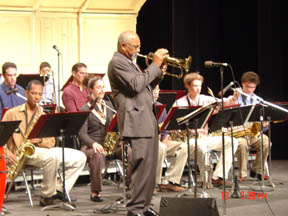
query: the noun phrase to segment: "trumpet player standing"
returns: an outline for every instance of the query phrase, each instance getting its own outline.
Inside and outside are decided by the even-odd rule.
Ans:
[[[251,146],[257,149],[256,158],[250,171],[250,177],[254,178],[256,177],[260,180],[262,179],[261,160],[260,141],[260,137],[247,136],[238,138],[238,148],[236,153],[239,163],[239,182],[245,182],[247,175],[247,170],[249,147]],[[259,83],[259,75],[254,72],[246,72],[242,75],[241,79],[242,91],[249,96],[240,95],[238,98],[238,103],[242,106],[248,105],[255,104],[259,103],[258,96],[255,95],[254,92],[256,88]],[[267,135],[263,134],[263,156],[264,162],[266,161],[269,153],[269,139]],[[268,180],[270,178],[266,175],[264,175],[264,180]],[[268,126],[265,121],[264,128]]]
[[[133,163],[131,190],[132,191],[131,198],[127,204],[128,216],[138,215],[143,216],[158,215],[155,211],[151,209],[150,205],[155,184],[158,150],[158,125],[153,104],[153,87],[160,81],[162,74],[161,66],[165,58],[168,57],[168,51],[165,49],[158,49],[154,54],[152,62],[143,73],[133,61],[136,57],[140,50],[141,45],[139,36],[134,31],[126,31],[121,33],[118,39],[118,49],[109,64],[108,69],[108,74],[114,100],[118,116],[118,126],[121,137],[125,143],[129,143],[132,149]]]

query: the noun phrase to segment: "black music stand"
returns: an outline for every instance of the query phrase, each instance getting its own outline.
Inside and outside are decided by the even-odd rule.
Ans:
[[[24,88],[25,90],[26,88],[28,83],[32,80],[37,80],[41,82],[43,86],[44,84],[44,77],[39,74],[20,74],[17,78],[17,84]]]
[[[192,195],[191,181],[192,179],[192,171],[190,165],[190,129],[195,129],[195,173],[194,196],[196,199],[197,195],[197,142],[198,136],[197,129],[202,128],[206,125],[215,107],[216,102],[210,105],[203,107],[172,107],[168,114],[168,115],[162,126],[161,130],[186,130],[187,134],[187,153],[188,151],[187,163],[189,175],[188,180],[188,191],[177,196],[180,197],[184,195]],[[205,196],[207,195],[202,195]]]
[[[170,110],[170,109],[175,101],[177,97],[177,92],[175,91],[160,90],[158,100],[156,100],[162,104],[165,104],[166,106],[167,111]]]
[[[166,107],[166,104],[156,104],[155,106],[156,110],[157,120],[159,120],[159,119],[162,115],[162,114],[164,111]]]
[[[8,140],[17,129],[21,121],[20,120],[18,121],[0,121],[0,145],[1,147],[5,145],[6,144]],[[13,180],[9,185],[9,189],[7,190],[6,197],[7,199],[8,194],[10,191],[13,185]],[[6,176],[7,171],[3,170],[0,170],[0,175],[5,174]],[[3,160],[5,160],[5,157],[0,155],[0,161]],[[5,187],[4,190],[5,192]],[[1,204],[0,207],[2,204],[1,202]],[[1,213],[1,208],[0,211]],[[6,177],[5,178],[6,180]],[[5,186],[5,183],[4,184]],[[3,197],[4,199],[4,196]],[[3,203],[3,200],[2,201]]]
[[[76,135],[79,131],[87,118],[90,112],[90,111],[86,112],[57,113],[52,113],[41,116],[38,120],[33,129],[29,135],[28,139],[36,138],[53,137],[60,137],[60,140],[62,148],[62,160],[63,196],[62,200],[66,200],[65,174],[65,165],[64,142],[64,136],[69,135]],[[76,208],[71,205],[71,201],[69,195],[67,198],[70,203],[62,202],[59,206],[58,204],[44,207],[44,208],[40,209],[44,211],[51,208],[56,208],[61,207],[68,210],[75,210]]]
[[[233,194],[232,192],[231,197],[234,198],[240,198],[240,191],[238,179],[238,175],[235,172],[234,148],[233,131],[233,127],[236,126],[242,125],[246,122],[248,121],[250,114],[253,110],[253,105],[248,105],[250,106],[245,106],[241,107],[237,106],[230,107],[226,107],[221,111],[215,115],[214,114],[209,122],[210,133],[211,132],[217,131],[224,127],[225,128],[230,128],[231,137],[232,153],[232,182],[234,182],[234,187],[232,187]]]
[[[282,107],[272,103],[262,100],[261,100],[259,104],[255,105],[255,107],[249,119],[249,121],[260,121],[260,140],[261,160],[261,164],[262,176],[260,188],[253,188],[253,190],[258,191],[262,191],[264,190],[269,191],[274,190],[275,186],[272,181],[271,168],[271,125],[270,127],[271,122],[276,121],[282,121],[287,119],[287,117],[288,109],[286,109]],[[268,132],[269,136],[269,170],[270,176],[269,180],[271,185],[272,185],[272,190],[271,188],[267,188],[264,184],[264,170],[263,139],[263,122],[268,120],[269,124]]]
[[[8,140],[18,127],[21,121],[21,120],[17,121],[0,121],[0,146],[4,146],[7,142]]]

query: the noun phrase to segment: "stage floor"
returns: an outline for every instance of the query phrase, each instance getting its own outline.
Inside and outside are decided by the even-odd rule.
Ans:
[[[226,201],[226,215],[239,216],[247,215],[260,216],[268,216],[273,215],[284,216],[288,215],[288,160],[272,161],[272,171],[273,183],[276,185],[274,191],[267,192],[267,189],[271,189],[271,187],[264,188],[265,192],[259,192],[255,198],[253,188],[257,188],[260,183],[249,178],[244,184],[240,184],[240,190],[245,195],[245,199],[233,199],[229,197]],[[101,213],[101,208],[108,207],[116,201],[122,194],[122,189],[118,190],[115,186],[111,185],[104,186],[104,190],[101,194],[104,199],[104,202],[100,203],[91,202],[89,198],[90,194],[90,186],[86,184],[76,184],[70,194],[78,198],[76,203],[77,209],[73,211],[67,211],[62,208],[46,211],[40,211],[41,207],[39,205],[39,190],[33,191],[33,195],[34,207],[30,207],[29,201],[26,195],[25,190],[21,191],[11,192],[9,196],[9,200],[3,205],[8,209],[10,216],[18,215],[25,216],[43,215],[47,216],[70,215],[105,215],[109,216],[114,215],[126,215],[126,211],[119,211],[106,214]],[[218,206],[219,214],[223,215],[223,203],[222,195],[223,189],[215,188],[207,190],[210,197],[215,198]],[[159,211],[160,201],[163,196],[175,197],[179,194],[174,192],[165,193],[159,192],[157,195],[153,196],[153,204],[155,210]],[[198,192],[202,192],[202,188],[198,188]],[[190,215],[196,215],[192,211]],[[232,191],[228,190],[230,196]],[[251,193],[251,199],[248,199]]]

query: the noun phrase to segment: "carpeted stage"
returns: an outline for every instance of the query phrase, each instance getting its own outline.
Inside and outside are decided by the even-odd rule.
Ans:
[[[240,184],[240,190],[245,197],[246,198],[233,199],[229,197],[226,201],[226,205],[227,215],[236,216],[250,215],[257,216],[266,216],[273,215],[284,216],[288,215],[288,161],[274,160],[276,161],[272,161],[272,172],[273,182],[275,185],[275,190],[270,192],[266,192],[269,187],[265,189],[264,193],[260,191],[256,196],[252,189],[253,188],[257,188],[260,183],[249,178],[247,179],[245,183]],[[111,184],[104,186],[104,190],[101,194],[105,201],[101,203],[94,203],[89,200],[90,188],[87,182],[87,176],[81,176],[78,182],[74,187],[70,195],[77,197],[77,201],[76,203],[77,209],[73,211],[67,211],[62,208],[46,211],[40,211],[41,207],[39,205],[39,188],[33,192],[34,207],[30,207],[30,205],[24,189],[23,190],[19,189],[10,193],[8,201],[4,205],[8,210],[11,216],[17,215],[26,216],[43,215],[47,216],[70,215],[84,216],[89,215],[105,215],[109,216],[114,215],[126,215],[126,211],[122,211],[121,205],[119,205],[119,211],[112,212],[105,214],[101,213],[101,209],[108,208],[112,204],[122,195],[122,189],[117,190],[117,187]],[[219,214],[223,216],[223,210],[222,189],[214,188],[207,191],[211,198],[215,198],[218,206]],[[153,202],[154,208],[159,212],[161,196],[175,197],[179,194],[171,192],[167,193],[159,192],[157,195],[153,196]],[[191,215],[204,215],[202,214],[197,214],[189,210]],[[183,180],[187,179],[187,176],[183,175]],[[202,188],[198,188],[198,192],[202,192]],[[228,191],[229,195],[231,194],[230,189]]]

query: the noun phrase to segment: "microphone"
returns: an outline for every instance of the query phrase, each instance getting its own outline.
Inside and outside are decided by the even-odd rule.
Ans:
[[[223,95],[232,87],[235,83],[236,82],[232,81],[223,89]],[[222,91],[218,92],[218,96],[221,97],[221,92]]]
[[[55,49],[59,54],[60,52],[56,45],[53,45],[53,49]]]
[[[210,61],[205,61],[204,64],[204,66],[208,68],[217,67],[226,67],[230,64],[226,63],[222,63]]]

